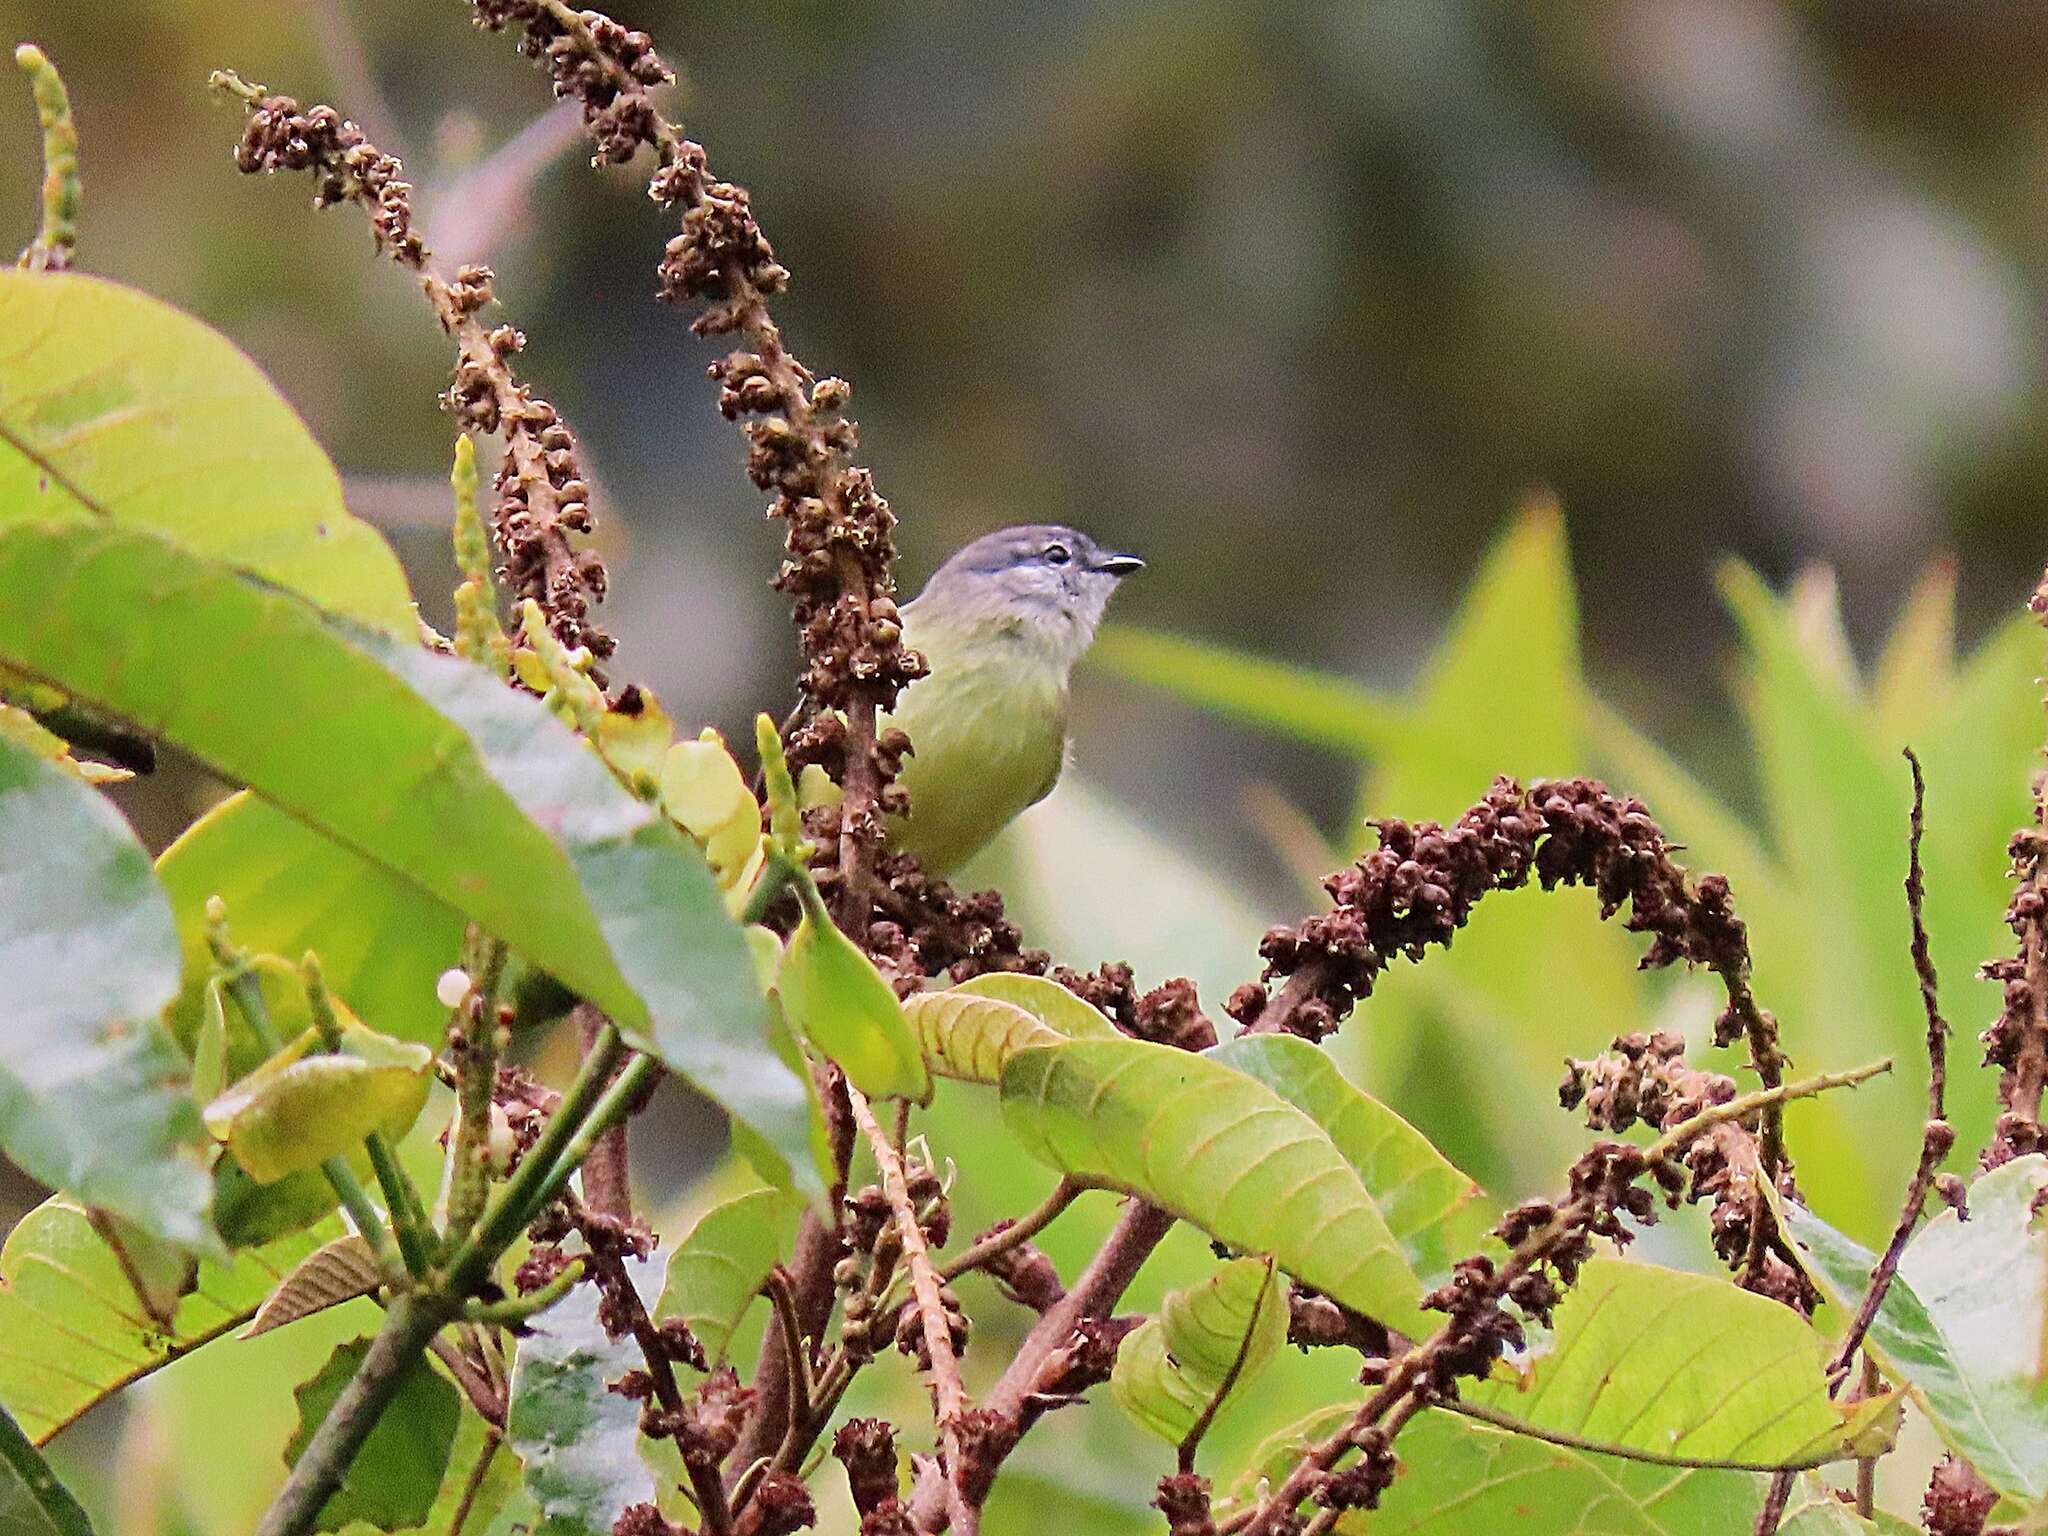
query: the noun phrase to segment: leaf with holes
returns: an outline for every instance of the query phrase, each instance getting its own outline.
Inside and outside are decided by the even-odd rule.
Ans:
[[[775,1189],[756,1189],[707,1210],[671,1255],[656,1317],[682,1317],[714,1366],[722,1362],[733,1332],[756,1297],[771,1267],[788,1258],[801,1206],[788,1195]]]
[[[1384,1105],[1352,1085],[1328,1054],[1295,1035],[1244,1035],[1208,1051],[1209,1057],[1259,1080],[1319,1124],[1355,1169],[1416,1273],[1428,1279],[1447,1275],[1452,1261],[1472,1249],[1492,1219],[1476,1184],[1444,1157],[1424,1135]]]
[[[347,512],[336,471],[303,423],[260,370],[227,339],[196,319],[136,290],[83,274],[0,271],[0,469],[0,524],[62,521],[148,529],[197,554],[235,566],[360,622],[409,638],[416,623],[402,568],[379,533]]]
[[[1721,1280],[1603,1256],[1588,1263],[1557,1311],[1552,1340],[1518,1382],[1489,1381],[1468,1389],[1471,1399],[1542,1428],[1663,1455],[1769,1464],[1807,1458],[1829,1443],[1846,1455],[1848,1430],[1825,1388],[1826,1342],[1797,1312]]]
[[[1418,1308],[1421,1286],[1365,1187],[1323,1127],[1263,1084],[1217,1061],[1144,1041],[1081,1040],[1021,1051],[1005,1067],[1000,1084],[1004,1117],[1030,1154],[1079,1181],[1141,1195],[1243,1253],[1271,1254],[1282,1269],[1328,1296],[1415,1338],[1429,1332],[1429,1318]]]
[[[115,808],[93,788],[4,736],[0,738],[0,977],[7,977],[8,997],[0,1018],[0,1148],[29,1175],[90,1205],[111,1209],[158,1237],[195,1249],[219,1250],[207,1213],[210,1188],[198,1151],[203,1139],[190,1095],[188,1066],[155,1017],[178,988],[180,962],[169,907],[150,870],[148,856]],[[10,611],[36,605],[8,602]]]
[[[1990,1486],[2023,1503],[2048,1499],[2048,1379],[2041,1374],[2041,1341],[2048,1326],[2048,1233],[2033,1213],[2034,1202],[2048,1186],[2048,1157],[2034,1153],[1980,1176],[1969,1189],[1969,1221],[1945,1209],[1912,1238],[1867,1337],[1866,1348],[1888,1374],[1907,1383],[1948,1447],[1972,1465]],[[1782,1205],[1785,1227],[1827,1299],[1849,1314],[1864,1296],[1876,1257],[1800,1205],[1786,1200]]]
[[[754,1127],[764,1141],[801,1169],[809,1158],[804,1086],[771,1049],[746,947],[696,847],[654,807],[634,799],[548,708],[469,663],[352,627],[147,534],[101,526],[0,526],[0,585],[39,594],[36,604],[0,604],[0,658],[184,746],[213,769],[474,920],[617,1021],[623,1033]]]
[[[241,1337],[252,1338],[322,1310],[374,1292],[384,1281],[367,1242],[359,1234],[351,1233],[326,1244],[305,1258],[264,1301]]]
[[[341,1485],[316,1516],[314,1530],[338,1532],[357,1520],[389,1533],[422,1524],[434,1508],[447,1472],[464,1411],[460,1391],[422,1355],[416,1355],[402,1371],[395,1392],[346,1469]],[[301,1421],[283,1453],[287,1464],[294,1465],[367,1354],[372,1341],[361,1338],[338,1346],[318,1372],[295,1390]]]
[[[1172,1444],[1180,1445],[1207,1412],[1249,1389],[1284,1344],[1288,1329],[1288,1310],[1283,1289],[1267,1261],[1248,1258],[1230,1261],[1200,1284],[1167,1293],[1157,1318],[1148,1319],[1122,1341],[1110,1381],[1115,1400],[1138,1424]]]
[[[1031,1046],[1060,1043],[1066,1037],[1028,1011],[999,999],[952,990],[917,994],[904,1001],[903,1012],[923,1050],[930,1070],[939,1076],[991,1085],[999,1081],[1003,1066],[1017,1051]]]
[[[266,1247],[239,1252],[230,1266],[201,1260],[195,1288],[179,1300],[168,1331],[143,1312],[117,1258],[76,1203],[57,1196],[24,1215],[0,1247],[0,1401],[18,1418],[26,1432],[40,1444],[107,1396],[247,1322],[294,1266],[342,1229],[338,1219]]]
[[[531,1324],[531,1332],[519,1340],[506,1422],[507,1440],[523,1463],[525,1489],[543,1515],[548,1536],[609,1536],[620,1512],[630,1505],[654,1501],[655,1477],[640,1455],[639,1410],[634,1402],[609,1390],[609,1383],[642,1364],[639,1347],[629,1335],[613,1341],[597,1319],[598,1294],[594,1285],[582,1284]],[[653,1306],[663,1286],[663,1259],[626,1261],[642,1300]]]

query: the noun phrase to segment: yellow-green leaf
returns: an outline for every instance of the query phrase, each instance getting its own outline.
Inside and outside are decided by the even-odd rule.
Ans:
[[[309,1055],[318,1037],[307,1031],[210,1103],[203,1113],[208,1130],[231,1151],[252,1178],[265,1185],[355,1149],[371,1131],[381,1131],[394,1140],[403,1135],[426,1102],[431,1080],[431,1053],[423,1046],[382,1036],[357,1024],[345,1027],[341,1052]]]
[[[1180,1444],[1226,1388],[1231,1396],[1243,1393],[1257,1378],[1287,1340],[1288,1312],[1284,1292],[1269,1262],[1251,1257],[1230,1261],[1201,1283],[1167,1293],[1157,1318],[1149,1319],[1122,1341],[1110,1382],[1115,1401],[1138,1423],[1171,1444]]]
[[[1067,1039],[1122,1039],[1121,1033],[1106,1015],[1058,983],[1044,977],[1014,972],[991,972],[965,982],[950,990],[966,995],[996,999],[1024,1010]]]
[[[937,1075],[985,1084],[999,1082],[1003,1066],[1017,1051],[1036,1045],[1057,1044],[1066,1037],[1027,1010],[992,997],[955,990],[916,994],[903,1002],[903,1012],[923,1049],[930,1070]]]
[[[895,993],[870,960],[837,929],[811,887],[804,886],[806,911],[782,956],[777,989],[788,1021],[822,1053],[840,1065],[856,1088],[871,1098],[899,1097],[928,1103],[932,1087],[923,1057]]]

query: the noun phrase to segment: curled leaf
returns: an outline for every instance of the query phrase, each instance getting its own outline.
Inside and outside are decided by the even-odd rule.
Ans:
[[[956,993],[993,998],[1025,1010],[1064,1037],[1072,1039],[1116,1039],[1124,1036],[1106,1015],[1064,987],[1044,977],[1012,972],[994,972],[971,979],[950,990]]]
[[[301,1034],[269,1060],[214,1099],[203,1110],[208,1132],[227,1146],[251,1178],[265,1185],[354,1150],[371,1130],[381,1130],[394,1140],[402,1136],[427,1102],[433,1054],[424,1046],[382,1035],[351,1020],[344,1026],[341,1052],[312,1055],[318,1037],[312,1030]]]
[[[1202,1283],[1168,1293],[1158,1316],[1140,1325],[1122,1343],[1111,1378],[1112,1395],[1133,1420],[1170,1443],[1180,1444],[1221,1394],[1238,1395],[1255,1380],[1287,1340],[1287,1307],[1275,1284],[1271,1263],[1246,1257],[1228,1262]]]
[[[928,1103],[932,1084],[922,1055],[894,991],[872,963],[834,924],[808,879],[800,885],[806,911],[785,950],[779,970],[778,989],[788,1021],[823,1053],[841,1066],[852,1083],[870,1098],[900,1097]]]
[[[359,1234],[350,1233],[323,1246],[302,1260],[266,1299],[240,1337],[251,1338],[330,1307],[375,1292],[384,1281],[368,1244]]]
[[[903,1012],[924,1051],[929,1069],[937,1075],[984,1084],[999,1082],[1003,1066],[1018,1051],[1035,1045],[1058,1044],[1066,1037],[1028,1011],[1001,1000],[956,989],[915,995],[902,1003]]]

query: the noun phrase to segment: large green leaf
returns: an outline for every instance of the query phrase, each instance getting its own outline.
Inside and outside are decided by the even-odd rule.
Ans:
[[[532,1324],[532,1331],[519,1341],[507,1417],[507,1442],[522,1459],[525,1489],[545,1518],[542,1536],[609,1536],[620,1512],[629,1505],[655,1500],[656,1480],[640,1454],[637,1404],[609,1390],[609,1383],[641,1365],[640,1350],[630,1335],[611,1340],[597,1317],[599,1298],[594,1284],[582,1284]],[[636,1287],[647,1305],[654,1305],[663,1285],[662,1260],[626,1261]]]
[[[2048,1324],[2048,1231],[2041,1231],[2032,1206],[2048,1182],[2048,1157],[2033,1154],[1980,1176],[1970,1188],[1968,1221],[1947,1210],[1928,1222],[1909,1244],[1865,1342],[1886,1372],[1908,1383],[1945,1443],[2002,1493],[2029,1503],[2048,1497],[2048,1378],[2041,1369]],[[1784,1203],[1785,1226],[1825,1295],[1848,1315],[1860,1304],[1876,1257],[1797,1203]]]
[[[1469,1396],[1536,1426],[1655,1454],[1759,1463],[1804,1459],[1842,1432],[1842,1419],[1827,1395],[1824,1371],[1827,1344],[1795,1311],[1720,1280],[1611,1257],[1590,1262],[1557,1311],[1553,1339],[1532,1363],[1522,1384],[1492,1381],[1473,1386]]]
[[[239,1252],[231,1266],[201,1261],[194,1289],[179,1300],[169,1330],[145,1313],[116,1256],[76,1204],[58,1196],[22,1217],[0,1248],[0,1401],[19,1419],[25,1431],[40,1444],[112,1393],[249,1321],[272,1289],[309,1253],[342,1232],[338,1219],[263,1248]]]
[[[1068,1037],[1023,1008],[996,998],[956,989],[915,995],[904,1002],[903,1012],[934,1074],[982,1084],[998,1083],[1003,1066],[1017,1051],[1036,1045],[1056,1044]]]
[[[0,1146],[27,1173],[92,1205],[114,1210],[155,1235],[196,1249],[219,1246],[207,1215],[212,1188],[195,1149],[202,1139],[187,1082],[187,1064],[155,1017],[178,988],[179,958],[169,907],[151,872],[148,856],[113,806],[83,781],[6,737],[0,737],[0,975],[8,979],[0,1009]],[[14,612],[36,604],[10,600],[1,606]]]
[[[173,908],[185,957],[185,985],[169,1017],[181,1038],[195,1029],[210,958],[205,939],[205,908],[210,896],[222,896],[236,943],[295,960],[309,950],[318,952],[327,982],[373,1028],[411,1040],[437,1044],[445,1031],[448,1011],[434,995],[437,977],[459,959],[463,920],[459,913],[377,863],[364,858],[245,791],[230,797],[189,827],[158,859],[156,871]]]
[[[0,525],[64,520],[150,530],[196,553],[228,563],[357,620],[402,636],[416,623],[402,569],[379,533],[346,512],[337,474],[302,422],[248,357],[203,323],[143,293],[82,274],[33,274],[0,269],[0,493]]]
[[[1000,1087],[1004,1117],[1032,1156],[1079,1180],[1143,1196],[1247,1255],[1271,1255],[1284,1270],[1339,1301],[1414,1337],[1428,1330],[1418,1303],[1422,1288],[1364,1185],[1322,1126],[1263,1084],[1213,1060],[1144,1041],[1078,1040],[1021,1051],[1004,1068]]]
[[[800,1208],[795,1200],[775,1189],[755,1189],[709,1209],[672,1252],[656,1316],[684,1318],[714,1366],[722,1361],[737,1324],[758,1295],[769,1270],[789,1256]]]
[[[0,657],[183,745],[218,771],[472,918],[611,1015],[625,1033],[749,1123],[797,1169],[807,1166],[807,1102],[802,1085],[770,1047],[748,950],[695,846],[654,808],[632,797],[545,707],[467,663],[336,623],[289,595],[258,586],[143,533],[34,524],[0,531],[0,577],[40,600],[0,607]]]
[[[1451,1263],[1471,1249],[1490,1220],[1478,1186],[1451,1163],[1422,1134],[1387,1107],[1351,1084],[1327,1053],[1295,1035],[1242,1035],[1207,1052],[1210,1057],[1262,1082],[1321,1126],[1358,1174],[1415,1272],[1427,1280],[1447,1274]]]
[[[0,1407],[0,1530],[11,1536],[92,1536],[91,1524],[84,1511],[6,1410]]]
[[[1202,1283],[1167,1294],[1158,1317],[1148,1319],[1122,1341],[1110,1381],[1114,1398],[1135,1421],[1170,1444],[1179,1445],[1225,1392],[1232,1398],[1248,1390],[1287,1340],[1288,1322],[1284,1286],[1266,1261],[1248,1258],[1229,1261]]]
[[[313,1529],[336,1533],[357,1520],[386,1532],[420,1525],[433,1509],[448,1469],[463,1410],[459,1389],[436,1369],[425,1355],[415,1355],[403,1370],[390,1401],[346,1469],[341,1485],[319,1512]],[[342,1391],[360,1367],[372,1341],[360,1338],[338,1346],[318,1372],[296,1389],[301,1423],[284,1451],[286,1463],[294,1465]]]

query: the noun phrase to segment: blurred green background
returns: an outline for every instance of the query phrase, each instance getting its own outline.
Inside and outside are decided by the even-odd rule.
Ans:
[[[1076,775],[979,869],[1009,890],[1032,938],[1076,966],[1128,957],[1145,985],[1191,973],[1212,1009],[1255,968],[1257,933],[1312,901],[1303,876],[1360,846],[1363,814],[1454,815],[1496,772],[1598,772],[1647,799],[1702,868],[1726,869],[1758,933],[1759,989],[1805,1071],[1899,1053],[1893,1080],[1791,1120],[1810,1191],[1849,1230],[1876,1234],[1912,1161],[1921,1073],[1902,899],[1907,741],[1929,764],[1931,915],[1956,1046],[1964,1152],[1982,1142],[1991,1084],[1968,1066],[1997,994],[1970,976],[2000,946],[2005,834],[2022,817],[2039,737],[2039,636],[2012,618],[2041,566],[2037,487],[2048,472],[2042,326],[2048,291],[2048,3],[1678,0],[1517,7],[1466,2],[705,7],[649,2],[616,13],[651,31],[682,77],[670,104],[722,174],[745,182],[795,286],[777,313],[802,359],[853,380],[866,457],[899,515],[907,588],[956,544],[1005,521],[1062,519],[1148,557],[1077,697]],[[404,273],[374,259],[358,213],[311,214],[304,182],[255,183],[230,164],[240,119],[203,90],[214,66],[344,108],[411,167],[423,232],[444,258],[491,261],[531,379],[581,431],[594,473],[621,677],[652,685],[679,719],[734,731],[788,702],[794,646],[770,574],[780,545],[701,371],[714,352],[650,296],[666,225],[631,172],[588,173],[575,125],[505,38],[476,36],[457,1],[0,0],[0,37],[40,41],[66,72],[84,141],[82,265],[184,305],[240,342],[273,376],[344,470],[354,510],[386,529],[435,620],[447,616],[445,345]],[[1560,1056],[1660,1022],[1704,1035],[1713,989],[1629,971],[1639,950],[1578,896],[1491,901],[1448,959],[1396,971],[1339,1045],[1340,1058],[1505,1199],[1551,1184],[1579,1135],[1548,1097]],[[24,241],[34,220],[34,120],[22,89],[0,108],[0,220]],[[122,795],[159,846],[217,790],[176,768]],[[678,1101],[667,1139],[642,1137],[647,1175],[678,1190],[711,1159],[706,1119]],[[1036,1199],[1040,1176],[1014,1166],[974,1184],[972,1226]],[[1331,675],[1321,690],[1138,632],[1178,633]],[[1652,1250],[1674,1263],[1698,1254],[1680,1230]]]

